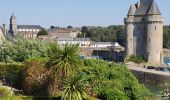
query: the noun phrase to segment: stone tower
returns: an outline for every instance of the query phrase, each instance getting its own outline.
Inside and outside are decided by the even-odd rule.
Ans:
[[[10,23],[9,32],[11,35],[16,35],[17,31],[16,17],[14,14],[12,14],[10,19]]]
[[[124,20],[126,28],[126,57],[128,57],[132,55],[136,55],[141,56],[149,63],[153,65],[158,65],[162,64],[163,60],[163,50],[162,52],[163,46],[163,19],[161,15],[160,11],[155,1],[156,0],[140,0],[140,3],[135,4],[131,5],[126,19]]]

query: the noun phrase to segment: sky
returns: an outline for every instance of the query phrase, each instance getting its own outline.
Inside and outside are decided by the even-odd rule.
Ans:
[[[74,26],[72,27],[91,26],[103,26],[116,25],[120,25],[124,24],[124,18],[127,15],[130,5],[140,0],[1,0],[0,7],[0,24],[6,23],[8,26],[10,17],[11,16],[13,12],[17,18],[17,24],[20,25],[40,25],[44,27],[56,26],[65,27],[69,25]],[[170,23],[170,0],[156,0],[165,21],[164,24],[169,25]]]

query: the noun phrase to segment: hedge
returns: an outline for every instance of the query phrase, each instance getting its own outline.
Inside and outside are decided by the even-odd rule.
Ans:
[[[6,85],[14,87],[20,88],[21,84],[21,77],[22,79],[21,74],[22,70],[24,70],[24,66],[20,63],[0,63],[0,80]]]

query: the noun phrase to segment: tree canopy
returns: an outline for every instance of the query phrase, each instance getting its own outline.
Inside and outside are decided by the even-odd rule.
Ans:
[[[87,37],[91,39],[92,41],[101,42],[113,42],[117,41],[122,45],[124,45],[125,33],[124,29],[125,31],[125,29],[123,25],[117,25],[119,26],[111,25],[113,26],[103,27],[93,27],[89,28],[85,26],[82,27],[82,34],[77,37],[84,37],[88,38]]]
[[[41,31],[37,34],[40,35],[48,35],[48,31],[45,29],[41,29]]]

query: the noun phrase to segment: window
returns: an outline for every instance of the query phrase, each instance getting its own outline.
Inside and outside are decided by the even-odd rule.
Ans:
[[[149,37],[149,41],[150,43],[150,39]]]
[[[157,29],[156,25],[155,27],[155,31]]]
[[[19,31],[22,31],[22,29],[19,29]]]

